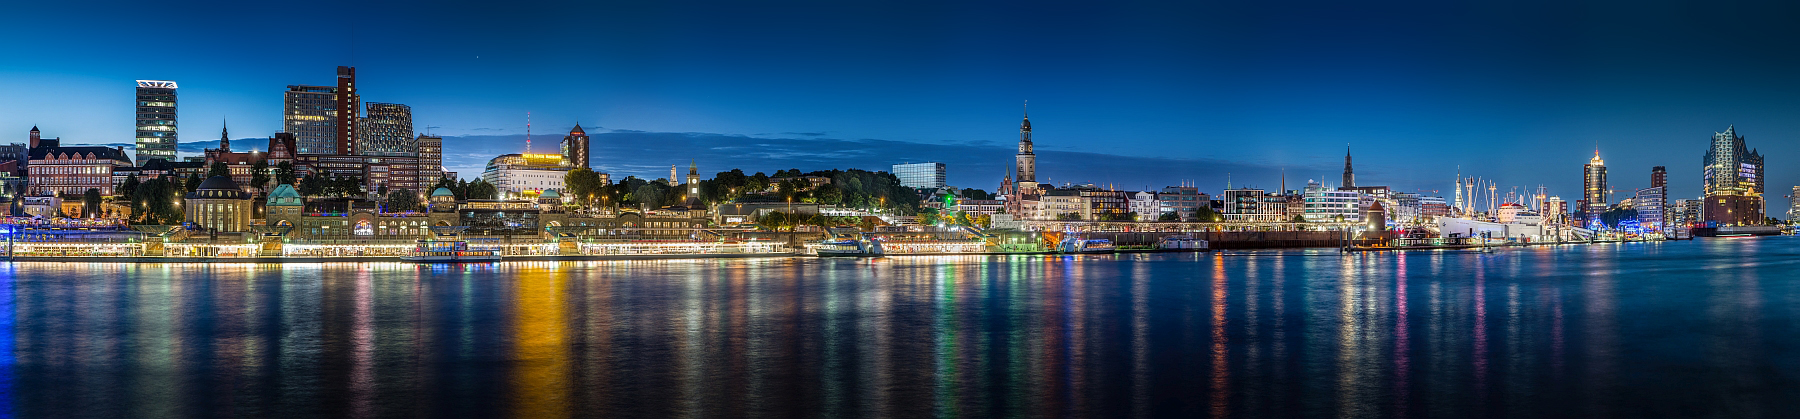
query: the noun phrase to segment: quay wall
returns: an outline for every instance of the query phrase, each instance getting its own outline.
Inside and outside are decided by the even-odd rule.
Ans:
[[[1212,249],[1259,249],[1320,247],[1335,248],[1343,244],[1343,232],[1327,231],[1240,231],[1236,232],[1203,232],[1181,233],[1155,232],[1095,232],[1085,233],[1086,237],[1112,240],[1118,246],[1145,246],[1154,245],[1162,237],[1186,234],[1207,241]],[[1369,245],[1378,241],[1356,240],[1352,244]]]

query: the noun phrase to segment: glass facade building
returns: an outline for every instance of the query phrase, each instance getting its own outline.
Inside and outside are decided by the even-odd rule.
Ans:
[[[172,81],[146,80],[137,80],[135,110],[136,108],[136,124],[135,158],[139,163],[152,159],[176,160],[177,130],[177,84]]]
[[[386,103],[367,103],[366,116],[360,119],[361,126],[357,133],[355,149],[359,155],[378,156],[417,156],[420,152],[417,140],[413,133],[413,125],[409,105]]]
[[[946,166],[942,163],[912,163],[910,164],[897,164],[892,166],[893,173],[899,180],[902,186],[923,189],[934,189],[946,187]]]
[[[335,87],[324,86],[290,85],[284,99],[284,131],[296,136],[297,154],[337,154],[337,116],[338,112]]]

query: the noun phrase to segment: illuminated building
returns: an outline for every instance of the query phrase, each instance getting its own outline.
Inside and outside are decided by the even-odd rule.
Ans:
[[[577,123],[563,139],[560,144],[561,153],[564,159],[574,168],[591,168],[590,161],[590,143],[591,137],[585,133],[581,126]]]
[[[116,168],[132,166],[131,161],[120,147],[61,147],[59,139],[43,139],[34,137],[36,146],[30,149],[26,164],[28,179],[27,195],[42,196],[59,194],[77,196],[89,189],[98,189],[103,196],[113,195],[113,175]]]
[[[483,180],[495,186],[502,198],[533,197],[545,190],[556,190],[561,192],[564,187],[564,175],[574,168],[559,154],[506,154],[490,160],[482,176]]]
[[[1015,185],[1022,192],[1035,190],[1037,188],[1035,158],[1031,125],[1029,119],[1028,112],[1025,112],[1020,126],[1020,137],[1016,159],[1016,176]]]
[[[227,176],[214,176],[203,181],[194,192],[187,193],[181,206],[188,222],[196,224],[202,229],[218,232],[244,232],[252,222],[252,209],[251,194],[241,188]]]
[[[284,132],[294,135],[297,143],[296,154],[337,154],[336,140],[337,130],[335,116],[338,112],[335,88],[322,86],[291,85],[285,94],[284,107]]]
[[[1794,186],[1792,194],[1790,196],[1790,208],[1787,213],[1788,221],[1790,224],[1800,220],[1800,186]]]
[[[356,89],[354,68],[341,66],[337,70],[337,86],[290,85],[284,99],[284,132],[296,134],[298,145],[297,154],[317,154],[342,155],[353,154],[359,109],[361,101]]]
[[[901,186],[918,189],[938,189],[946,186],[946,166],[942,163],[909,163],[892,165],[892,173],[900,180]]]
[[[1584,187],[1583,198],[1580,202],[1577,209],[1577,221],[1583,226],[1587,225],[1589,220],[1597,219],[1599,215],[1607,209],[1609,202],[1609,192],[1607,184],[1607,170],[1597,149],[1594,156],[1588,164],[1584,165]]]
[[[417,164],[418,171],[417,176],[419,184],[423,186],[435,185],[438,180],[444,178],[444,173],[442,165],[442,137],[421,135],[416,139],[418,159]]]
[[[136,132],[135,153],[137,161],[159,158],[171,160],[175,158],[178,141],[177,128],[177,84],[172,81],[148,80],[136,80],[135,106]]]
[[[1353,190],[1338,190],[1327,188],[1317,182],[1310,182],[1303,192],[1305,209],[1304,217],[1307,222],[1357,222],[1361,217],[1360,192]]]
[[[1197,187],[1189,185],[1181,186],[1167,186],[1157,196],[1159,207],[1156,217],[1160,217],[1164,213],[1175,213],[1183,220],[1193,220],[1197,209],[1203,206],[1210,206],[1210,197],[1206,194],[1199,192]]]
[[[1756,151],[1747,147],[1743,137],[1736,134],[1734,126],[1729,126],[1726,131],[1714,134],[1709,148],[1704,157],[1703,186],[1704,202],[1702,212],[1703,219],[1708,223],[1722,226],[1759,225],[1764,222],[1764,176],[1763,157]]]
[[[371,102],[367,104],[367,115],[359,119],[361,124],[355,138],[356,143],[352,148],[354,154],[369,156],[396,156],[417,157],[420,153],[418,141],[414,136],[412,117],[409,105]]]

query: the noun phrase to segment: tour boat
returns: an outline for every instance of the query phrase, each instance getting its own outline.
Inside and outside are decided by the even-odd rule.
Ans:
[[[414,249],[399,258],[403,261],[433,263],[468,262],[489,262],[498,261],[502,258],[497,251],[489,250],[469,250],[467,241],[457,240],[452,241],[424,240],[418,240]]]
[[[844,239],[846,240],[830,240],[822,242],[816,251],[816,256],[821,257],[877,257],[882,255],[883,251],[878,240],[872,240]]]
[[[1164,250],[1203,251],[1209,250],[1209,243],[1205,240],[1197,239],[1189,235],[1166,236],[1160,239],[1157,245],[1157,249]]]
[[[1111,253],[1117,251],[1114,245],[1109,239],[1087,239],[1076,237],[1070,237],[1062,241],[1058,247],[1058,251],[1065,253]]]

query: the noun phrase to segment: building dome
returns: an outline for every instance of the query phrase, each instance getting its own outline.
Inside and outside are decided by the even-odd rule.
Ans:
[[[250,194],[246,192],[227,176],[214,176],[203,181],[194,192],[188,194],[187,199],[250,199]]]
[[[439,187],[433,191],[430,195],[432,197],[454,197],[454,192],[448,189],[449,188]]]

